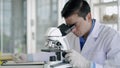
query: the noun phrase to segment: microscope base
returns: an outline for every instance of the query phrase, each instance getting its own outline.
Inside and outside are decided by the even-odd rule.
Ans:
[[[50,62],[45,64],[44,68],[72,68],[72,65],[68,64],[69,63],[64,63],[60,61],[53,61],[55,62]]]

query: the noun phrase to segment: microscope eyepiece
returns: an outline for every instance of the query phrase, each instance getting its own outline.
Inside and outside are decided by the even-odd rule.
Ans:
[[[75,27],[74,24],[69,26],[65,24],[62,24],[59,26],[58,27],[60,30],[62,34],[62,36],[64,36],[71,32],[74,27]]]

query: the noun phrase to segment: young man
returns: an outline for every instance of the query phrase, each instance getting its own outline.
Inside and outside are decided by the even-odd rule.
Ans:
[[[62,17],[64,17],[67,25],[75,25],[75,27],[72,31],[72,32],[67,35],[67,39],[71,48],[70,50],[66,51],[68,53],[65,56],[65,58],[74,66],[72,67],[79,68],[120,68],[120,37],[119,33],[111,28],[101,24],[97,22],[93,19],[92,20],[90,8],[89,4],[85,1],[79,0],[69,0],[65,5],[62,11]],[[20,59],[23,63],[23,60],[28,61],[44,61],[40,59],[46,58],[44,57],[45,55],[49,56],[48,55],[50,56],[51,54],[41,53],[40,54],[28,55],[24,57],[24,55],[22,56],[23,58],[22,60]],[[41,57],[43,58],[40,58]],[[47,59],[48,61],[48,58]],[[43,55],[44,54],[44,56]]]
[[[65,5],[62,11],[62,17],[64,17],[67,25],[75,25],[75,28],[71,31],[73,32],[69,34],[68,37],[67,37],[71,47],[71,50],[66,51],[67,53],[65,57],[73,66],[73,67],[78,68],[120,68],[120,36],[118,32],[111,28],[101,24],[97,22],[93,19],[92,20],[90,8],[89,4],[85,1],[79,0],[69,0]]]

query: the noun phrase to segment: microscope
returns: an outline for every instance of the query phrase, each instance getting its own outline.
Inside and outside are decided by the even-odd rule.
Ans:
[[[47,61],[44,68],[72,68],[72,65],[68,63],[70,62],[66,61],[64,57],[66,53],[64,52],[69,49],[70,49],[68,42],[66,38],[66,35],[72,31],[72,29],[76,26],[74,24],[69,26],[65,24],[61,24],[60,26],[56,27],[49,28],[49,29],[46,34],[46,44],[45,44],[47,48],[48,49],[43,49],[40,51],[47,52],[53,52],[57,55],[53,56],[50,56],[49,61],[48,63]]]

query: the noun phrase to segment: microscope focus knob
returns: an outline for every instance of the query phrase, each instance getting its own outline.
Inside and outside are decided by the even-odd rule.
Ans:
[[[50,59],[48,60],[52,61],[56,61],[56,56],[50,56]]]

